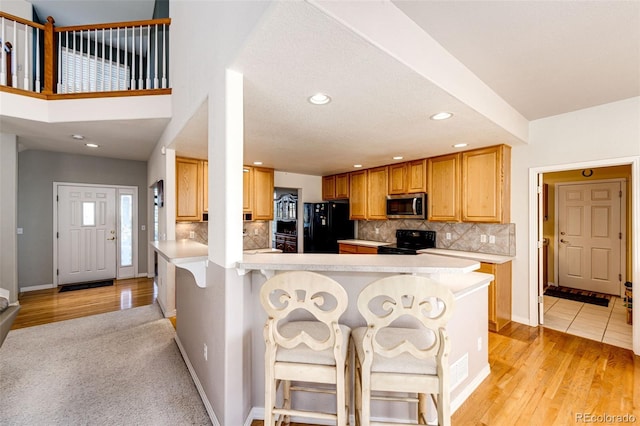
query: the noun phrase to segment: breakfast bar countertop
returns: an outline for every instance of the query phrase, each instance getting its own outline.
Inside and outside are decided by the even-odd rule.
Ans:
[[[190,239],[183,239],[181,240],[173,240],[153,241],[149,243],[164,259],[175,264],[179,263],[195,261],[203,261],[207,259],[208,255],[208,246]]]
[[[412,255],[345,254],[245,254],[242,261],[237,263],[237,267],[240,272],[252,270],[266,270],[275,271],[294,270],[352,272],[414,273],[427,274],[462,274],[471,272],[478,269],[481,265],[476,261],[428,254]]]
[[[453,250],[433,248],[423,249],[418,251],[421,253],[453,257],[464,259],[474,260],[480,262],[498,264],[502,264],[513,260],[513,257],[504,255],[500,255],[483,253],[472,252]]]

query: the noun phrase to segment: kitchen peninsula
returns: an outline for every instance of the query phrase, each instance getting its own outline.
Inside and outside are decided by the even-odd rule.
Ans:
[[[452,345],[450,358],[451,372],[451,398],[453,411],[460,406],[489,373],[487,319],[488,287],[493,275],[476,272],[480,265],[478,261],[428,254],[405,256],[362,254],[302,254],[244,253],[241,261],[236,263],[237,274],[244,278],[244,289],[234,293],[242,299],[233,301],[242,305],[244,323],[240,327],[246,340],[242,347],[245,366],[250,369],[248,389],[254,413],[260,413],[264,404],[264,353],[263,328],[266,318],[258,296],[260,288],[268,278],[280,272],[294,270],[307,270],[327,275],[341,284],[347,292],[349,299],[348,308],[340,321],[353,328],[365,324],[356,307],[358,293],[369,283],[385,276],[399,274],[417,274],[429,276],[451,289],[456,301],[454,316],[447,326]],[[211,309],[208,303],[202,303],[206,288],[216,286],[216,282],[207,282],[203,289],[186,265],[195,262],[206,266],[206,255],[200,258],[188,257],[188,262],[163,252],[163,245],[154,245],[155,249],[176,266],[176,297],[181,315],[185,312],[187,316],[183,322],[179,320],[176,339],[187,364],[202,362],[202,343],[194,342],[193,330],[184,328],[192,319],[210,315]],[[410,410],[396,405],[377,405],[373,404],[373,417],[400,420],[408,418]],[[301,409],[328,403],[311,395],[300,395]],[[217,345],[234,345],[236,337],[214,333]],[[202,381],[195,368],[192,372],[196,381]],[[210,273],[206,271],[205,276],[210,277]]]

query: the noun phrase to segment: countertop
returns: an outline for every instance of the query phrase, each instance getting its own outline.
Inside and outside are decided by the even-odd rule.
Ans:
[[[365,240],[354,239],[351,239],[347,240],[338,240],[337,243],[357,245],[371,247],[375,247],[387,245],[389,245],[392,243],[375,241]]]
[[[243,250],[243,254],[248,254],[267,253],[282,253],[282,250],[273,248],[261,248],[259,249],[251,249]]]
[[[471,272],[481,267],[477,261],[427,254],[412,256],[384,255],[372,254],[289,254],[283,255],[277,254],[244,254],[242,262],[237,263],[237,268],[242,272],[253,270],[280,271],[289,270],[328,271],[353,272],[417,273],[426,274],[463,274]]]
[[[431,254],[436,255],[453,257],[478,261],[479,262],[498,264],[502,264],[513,260],[513,257],[509,256],[491,254],[471,252],[452,250],[434,248],[432,249],[427,249],[419,250],[420,253]]]
[[[150,242],[150,245],[164,258],[168,261],[174,263],[178,263],[205,260],[208,258],[208,246],[190,239],[184,239],[182,240],[172,240],[156,241]]]

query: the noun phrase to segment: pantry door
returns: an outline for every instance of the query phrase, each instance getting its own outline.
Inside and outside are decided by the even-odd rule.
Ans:
[[[622,265],[622,236],[621,221],[622,183],[617,181],[599,183],[558,185],[558,259],[559,285],[567,287],[616,295],[620,296]]]
[[[116,216],[116,188],[102,187],[59,185],[57,193],[57,281],[58,285],[64,284],[96,281],[116,278],[116,243],[117,239]]]

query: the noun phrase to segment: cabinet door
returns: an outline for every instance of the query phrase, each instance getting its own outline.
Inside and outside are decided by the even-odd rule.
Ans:
[[[202,211],[208,214],[208,161],[202,161]]]
[[[335,186],[336,182],[336,178],[335,174],[330,176],[323,176],[322,181],[322,196],[323,200],[334,200],[336,197],[336,193]]]
[[[485,222],[506,223],[510,220],[509,216],[510,192],[508,183],[510,171],[510,147],[502,145],[487,148],[469,151],[462,153],[462,220],[472,222]]]
[[[511,262],[507,262],[500,264],[492,264],[482,262],[478,272],[488,273],[493,274],[495,278],[490,284],[489,289],[488,314],[489,330],[494,331],[498,331],[511,321],[511,305],[512,301],[511,290],[512,285]]]
[[[253,185],[253,167],[244,166],[243,169],[243,213],[251,213],[253,209],[253,197],[252,193]]]
[[[350,220],[363,220],[367,219],[367,170],[363,170],[356,172],[351,172],[349,177],[350,185],[350,196],[349,200],[350,212]]]
[[[176,158],[176,194],[177,198],[176,215],[176,221],[201,221],[200,210],[200,202],[201,194],[199,186],[200,176],[200,160],[184,158]]]
[[[339,246],[339,254],[356,254],[359,248],[355,245],[340,243]]]
[[[382,167],[374,168],[368,170],[367,185],[368,191],[367,214],[367,219],[386,219],[386,200],[388,185],[388,169],[387,165]]]
[[[274,170],[272,169],[255,167],[253,169],[253,194],[254,198],[253,203],[253,220],[273,220],[274,202]]]
[[[335,175],[335,199],[349,199],[349,173],[342,173],[344,174]]]
[[[427,176],[427,163],[426,159],[413,161],[408,163],[407,168],[407,193],[419,193],[426,192]]]
[[[488,294],[488,326],[491,331],[496,331],[497,327],[497,320],[496,297],[496,281],[495,279],[490,282]],[[495,266],[494,264],[486,263],[482,262],[480,267],[477,271],[482,273],[486,273],[496,275]]]
[[[377,254],[377,249],[376,247],[362,246],[357,246],[357,253],[360,254]]]
[[[409,164],[405,163],[390,165],[388,171],[389,181],[388,194],[403,194],[407,192],[407,177],[408,165]]]
[[[460,154],[451,154],[449,155],[441,156],[428,159],[428,176],[427,180],[428,186],[428,220],[433,221],[460,221],[460,209],[459,205],[460,193],[460,165]]]

